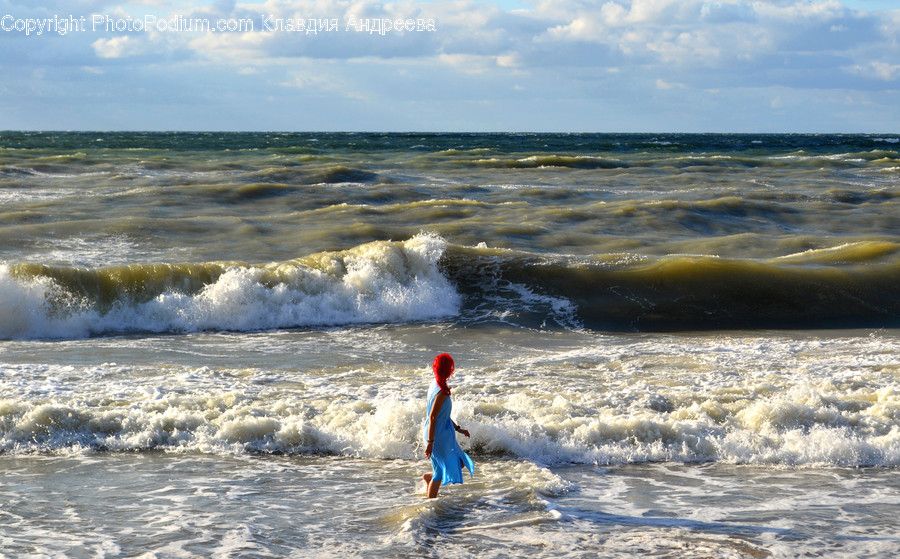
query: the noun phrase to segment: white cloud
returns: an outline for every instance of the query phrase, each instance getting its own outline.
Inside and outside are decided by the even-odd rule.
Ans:
[[[362,104],[371,114],[404,110],[398,100],[444,113],[460,99],[483,104],[487,116],[517,123],[511,99],[520,113],[541,114],[553,99],[556,112],[547,121],[563,123],[565,111],[573,111],[568,122],[588,127],[589,115],[614,115],[623,122],[659,122],[654,113],[723,126],[736,121],[728,100],[753,101],[758,110],[772,112],[774,99],[800,111],[805,97],[818,99],[820,109],[833,99],[865,96],[873,113],[886,110],[878,100],[890,98],[900,80],[900,10],[872,13],[848,7],[836,0],[535,0],[529,9],[503,11],[490,1],[454,0],[380,2],[373,0],[208,1],[202,0],[146,0],[125,6],[98,1],[43,3],[41,8],[0,0],[0,11],[46,15],[51,5],[62,14],[82,10],[125,16],[148,13],[217,19],[253,18],[253,32],[168,32],[86,33],[34,39],[3,32],[3,67],[26,69],[27,84],[9,86],[6,106],[24,102],[15,91],[53,91],[49,83],[59,66],[72,68],[87,84],[82,95],[120,95],[124,104],[137,81],[153,97],[202,103],[205,95],[237,104],[265,98],[301,106],[308,112],[325,103],[324,96]],[[380,19],[434,19],[435,31],[361,32],[347,28],[348,17]],[[337,20],[337,30],[313,33],[261,30],[260,16],[275,18],[307,18]],[[721,119],[710,116],[713,109],[679,99],[704,99],[721,106]],[[199,99],[192,101],[181,93],[186,82]],[[45,78],[29,71],[47,68]],[[77,95],[78,81],[70,86]]]
[[[900,65],[893,64],[882,62],[872,62],[870,65],[875,72],[881,79],[888,81],[893,81],[900,77]]]
[[[752,7],[760,17],[769,18],[782,22],[791,22],[805,24],[811,21],[828,22],[842,17],[848,14],[848,9],[836,0],[798,1],[787,3],[755,2]]]
[[[461,54],[442,54],[437,57],[441,63],[466,73],[471,74],[482,74],[488,72],[496,66],[496,59],[493,57],[477,55]]]
[[[680,83],[673,83],[667,82],[662,79],[656,79],[656,85],[657,89],[666,90],[678,88],[685,88],[686,86]]]
[[[341,78],[334,75],[318,74],[310,72],[293,72],[292,70],[288,80],[278,84],[283,87],[307,91],[316,94],[324,94],[346,98],[355,99],[365,99],[367,96],[353,89],[351,85]]]
[[[879,61],[873,61],[866,64],[851,66],[845,69],[850,73],[870,78],[890,82],[900,79],[900,64],[895,64]]]
[[[704,2],[700,8],[700,18],[703,22],[718,24],[740,22],[753,22],[757,20],[757,15],[752,5],[746,2],[733,0],[728,2],[719,1],[709,2]]]
[[[107,39],[98,39],[91,44],[97,55],[102,58],[119,58],[140,52],[142,48],[138,41],[134,40],[132,36],[120,36]]]
[[[225,62],[243,62],[267,58],[267,45],[273,38],[271,34],[253,32],[249,33],[222,33],[209,32],[200,35],[188,41],[187,45],[195,54],[203,58]]]
[[[613,2],[606,2],[601,6],[599,14],[600,18],[604,25],[613,26],[621,25],[626,22],[628,15],[628,10],[620,4]]]
[[[821,65],[810,54],[837,53],[843,60],[829,69],[833,75],[846,74],[841,68],[867,64],[878,49],[897,49],[895,29],[900,26],[900,16],[872,15],[848,9],[835,0],[770,2],[743,0],[582,0],[536,1],[534,9],[504,12],[491,2],[454,1],[381,3],[367,0],[306,0],[200,4],[157,1],[174,10],[159,17],[180,13],[186,17],[205,17],[211,20],[249,18],[255,20],[254,32],[166,33],[164,38],[152,33],[109,34],[91,39],[92,53],[107,60],[119,60],[141,54],[149,54],[244,64],[294,58],[333,60],[375,57],[387,60],[442,57],[446,61],[462,55],[494,57],[493,66],[510,70],[531,67],[557,68],[569,64],[580,67],[644,67],[650,72],[674,65],[685,66],[681,71],[693,71],[696,79],[714,79],[707,87],[726,86],[705,70],[725,69],[723,77],[750,73],[759,79],[767,75],[758,68],[771,63],[774,57],[787,57]],[[375,33],[349,31],[346,24],[350,16],[360,19],[433,19],[436,31]],[[261,14],[273,20],[307,18],[337,20],[337,31],[321,32],[262,31]],[[129,15],[121,6],[109,8],[112,14]]]
[[[677,63],[692,61],[702,64],[719,59],[722,51],[719,41],[704,30],[698,31],[685,31],[677,34],[671,33],[661,33],[658,38],[647,40],[646,45],[647,49],[658,54],[661,61],[668,63],[672,62]]]
[[[675,22],[689,20],[696,17],[704,2],[697,0],[632,0],[628,13],[624,21],[630,24],[658,24],[665,25]]]
[[[515,68],[520,65],[519,54],[514,53],[508,54],[500,55],[496,57],[496,62],[498,66],[502,67],[511,68]]]

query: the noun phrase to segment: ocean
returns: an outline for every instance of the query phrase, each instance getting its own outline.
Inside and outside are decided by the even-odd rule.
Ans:
[[[900,553],[900,141],[897,135],[205,133],[7,132],[0,141],[0,557],[472,557],[890,557]],[[429,470],[420,437],[432,358],[443,351],[453,354],[458,370],[451,381],[455,420],[472,434],[459,441],[476,463],[475,476],[427,501],[420,475]]]

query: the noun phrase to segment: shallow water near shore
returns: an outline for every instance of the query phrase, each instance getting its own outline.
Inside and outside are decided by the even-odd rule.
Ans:
[[[380,554],[395,557],[464,557],[474,548],[487,557],[506,557],[513,553],[568,557],[653,555],[691,557],[885,557],[895,552],[899,544],[896,510],[900,503],[900,478],[885,469],[847,469],[785,470],[717,464],[642,464],[601,468],[575,465],[544,468],[518,461],[490,459],[481,463],[479,480],[462,486],[445,487],[440,499],[429,501],[413,481],[422,465],[408,460],[378,461],[331,457],[246,456],[240,457],[170,455],[165,453],[105,454],[90,456],[0,457],[6,478],[0,492],[5,502],[3,556],[134,557],[185,557],[208,556],[305,557],[337,552],[355,558]]]
[[[537,332],[484,328],[453,330],[436,324],[306,331],[92,339],[63,342],[24,341],[4,346],[3,393],[43,404],[16,408],[5,399],[3,445],[4,553],[96,557],[156,556],[309,557],[337,551],[352,556],[463,556],[475,549],[489,558],[524,553],[566,557],[658,555],[710,557],[792,556],[877,557],[900,550],[896,511],[900,503],[896,417],[896,331],[686,333],[674,335]],[[476,478],[444,488],[438,501],[425,500],[420,476],[428,468],[418,441],[429,372],[419,364],[442,341],[451,349],[466,347],[454,388],[456,419],[473,433],[462,445],[476,458]],[[40,354],[42,365],[27,364]]]

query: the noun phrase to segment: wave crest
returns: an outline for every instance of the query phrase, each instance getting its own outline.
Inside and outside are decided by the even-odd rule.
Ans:
[[[120,266],[91,269],[40,266],[28,264],[0,266],[0,338],[68,338],[134,332],[191,332],[209,330],[230,330],[247,331],[277,328],[326,326],[342,324],[420,321],[455,315],[461,302],[457,292],[437,268],[446,245],[442,238],[423,233],[404,242],[377,241],[339,252],[317,254],[293,261],[256,266],[239,263],[157,264]]]

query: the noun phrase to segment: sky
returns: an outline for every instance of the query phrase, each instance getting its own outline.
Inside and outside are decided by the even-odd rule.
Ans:
[[[99,0],[0,0],[0,130],[462,131],[900,133],[900,0],[447,0],[379,2],[367,0],[215,0],[138,0],[122,3]]]

